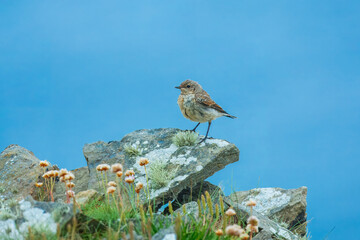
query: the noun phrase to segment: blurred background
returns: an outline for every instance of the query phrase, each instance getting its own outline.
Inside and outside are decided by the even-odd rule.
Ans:
[[[354,234],[360,223],[360,209],[356,201],[360,196],[359,151],[360,135],[360,3],[356,1],[204,1],[86,1],[2,1],[0,9],[0,150],[11,144],[18,144],[34,152],[37,157],[69,169],[87,165],[81,150],[84,144],[99,141],[120,140],[124,135],[137,129],[173,127],[189,130],[196,125],[183,117],[176,103],[179,92],[175,87],[187,78],[198,81],[217,103],[238,119],[222,118],[214,121],[210,133],[212,137],[225,139],[236,144],[240,150],[240,160],[209,178],[212,183],[224,185],[226,193],[260,187],[297,188],[301,186],[308,186],[308,209],[309,229],[312,239],[360,239]],[[199,128],[200,133],[206,134],[206,123]]]

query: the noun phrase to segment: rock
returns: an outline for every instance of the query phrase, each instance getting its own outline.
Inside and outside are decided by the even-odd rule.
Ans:
[[[197,199],[201,199],[201,195],[205,195],[205,193],[207,190],[212,198],[214,205],[218,200],[220,195],[224,196],[224,194],[220,187],[214,185],[207,181],[202,181],[204,182],[200,182],[194,186],[189,186],[182,190],[177,196],[175,200],[172,205],[174,210],[178,209],[180,207],[184,204],[193,201],[197,201]]]
[[[96,200],[100,201],[103,200],[104,196],[93,189],[88,189],[90,190],[82,191],[76,194],[76,200],[79,205],[84,205],[90,202],[91,201]]]
[[[205,143],[201,143],[200,145],[179,147],[175,146],[172,142],[172,137],[181,130],[177,129],[170,128],[166,129],[139,130],[126,135],[121,141],[101,142],[86,144],[83,149],[84,155],[87,161],[90,173],[90,179],[88,188],[99,189],[98,177],[97,175],[96,166],[101,163],[113,164],[114,163],[122,163],[126,169],[132,168],[136,173],[135,181],[144,183],[145,190],[146,188],[145,168],[138,165],[140,157],[145,157],[149,159],[150,163],[146,166],[149,174],[150,196],[157,204],[171,200],[179,194],[184,189],[191,185],[195,185],[222,169],[227,165],[239,160],[239,151],[235,145],[224,140],[214,139],[207,139]],[[158,179],[157,174],[166,174],[163,176],[173,176],[164,186],[158,187],[154,179]],[[136,146],[142,153],[138,156],[131,156],[124,151],[129,146]],[[112,180],[116,177],[111,173],[107,178]],[[155,168],[157,165],[161,171],[149,171]],[[145,198],[144,193],[140,197]]]
[[[29,196],[25,200],[21,200],[16,206],[8,207],[6,211],[12,212],[15,217],[0,221],[0,239],[8,239],[8,237],[13,237],[10,239],[20,239],[18,240],[27,239],[25,237],[28,233],[29,226],[31,229],[31,233],[38,237],[40,237],[43,233],[46,237],[50,238],[55,236],[57,231],[57,225],[59,224],[60,228],[64,227],[72,218],[73,212],[72,204],[67,204],[52,202],[38,202],[34,200]]]
[[[189,202],[184,204],[186,212],[187,215],[191,215],[196,218],[198,217],[199,213],[198,205],[197,202],[193,201],[191,202]],[[175,215],[179,214],[177,213],[183,214],[183,210],[182,207],[174,211]]]
[[[267,230],[262,230],[252,239],[255,240],[272,240],[277,238],[274,237],[273,239],[273,234],[270,232],[265,231]]]
[[[70,171],[75,175],[75,179],[73,181],[75,184],[75,188],[74,186],[73,190],[76,194],[82,191],[84,191],[88,189],[88,184],[90,176],[89,173],[88,167],[83,167]],[[66,200],[65,190],[66,191],[65,185],[63,182],[57,181],[54,186],[54,197],[55,201],[60,201],[65,202]]]
[[[171,226],[165,229],[162,229],[153,236],[152,235],[152,240],[176,240],[176,234],[174,228],[174,226]]]
[[[35,187],[34,185],[39,175],[42,174],[43,170],[39,165],[40,160],[30,151],[24,148],[17,145],[9,145],[0,155],[0,200],[15,199],[19,200],[25,197],[30,194],[34,191]]]
[[[259,227],[260,231],[259,234],[263,234],[259,237],[266,234],[267,237],[270,233],[274,240],[275,239],[297,240],[300,238],[299,237],[287,229],[282,227],[282,226],[274,221],[263,215],[255,210],[253,210],[252,215],[257,217],[259,220]],[[224,199],[224,201],[228,206],[232,206],[233,208],[236,212],[238,219],[245,222],[250,215],[250,208],[238,203],[231,201],[228,197]],[[264,238],[260,238],[258,239],[262,239]]]
[[[307,187],[301,187],[297,189],[289,189],[289,190],[278,188],[258,188],[247,191],[242,191],[231,194],[229,197],[231,201],[236,202],[244,206],[249,199],[253,199],[258,203],[253,209],[260,213],[279,223],[287,225],[287,228],[295,230],[297,234],[304,235],[306,234],[306,208],[307,204],[306,200],[307,192]]]

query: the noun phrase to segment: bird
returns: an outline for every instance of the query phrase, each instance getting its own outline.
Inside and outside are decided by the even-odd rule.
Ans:
[[[182,90],[178,98],[177,102],[182,113],[184,117],[190,120],[198,123],[192,131],[196,132],[195,131],[198,126],[202,123],[208,122],[208,126],[207,131],[205,136],[199,143],[199,144],[203,142],[207,139],[210,128],[212,121],[218,118],[223,116],[228,117],[233,119],[237,117],[229,114],[213,101],[210,96],[202,87],[198,82],[191,80],[184,80],[180,85],[175,87],[176,88]]]

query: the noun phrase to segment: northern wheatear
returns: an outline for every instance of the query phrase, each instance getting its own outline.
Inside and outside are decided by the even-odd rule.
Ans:
[[[237,118],[229,114],[225,111],[218,105],[214,102],[206,91],[202,89],[201,85],[194,81],[190,80],[185,80],[187,81],[182,82],[180,86],[174,88],[180,89],[181,93],[177,101],[181,111],[185,118],[198,123],[192,131],[195,131],[196,129],[201,123],[208,122],[208,127],[205,138],[200,141],[200,143],[204,141],[208,136],[209,131],[211,124],[211,122],[217,118],[224,116],[231,118]]]

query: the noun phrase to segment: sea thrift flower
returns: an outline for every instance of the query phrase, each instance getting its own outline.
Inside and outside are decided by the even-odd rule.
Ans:
[[[142,189],[143,187],[143,183],[140,182],[139,181],[136,185],[137,188]]]
[[[114,181],[110,181],[110,183],[109,181],[107,185],[110,187],[116,187],[117,185]]]
[[[115,163],[117,164],[114,164],[111,166],[112,172],[116,173],[120,171],[122,172],[123,170],[123,166],[119,163]]]
[[[101,164],[97,166],[96,169],[98,171],[102,171],[102,165],[104,164]]]
[[[43,174],[42,177],[46,179],[50,177],[48,172],[47,172]]]
[[[228,216],[232,216],[236,215],[236,212],[231,208],[230,208],[224,213]]]
[[[121,178],[123,174],[123,172],[121,171],[117,171],[119,172],[116,172],[117,177]]]
[[[250,216],[247,221],[247,223],[253,226],[258,226],[259,220],[256,216]]]
[[[103,164],[102,169],[102,171],[106,171],[110,169],[110,165],[106,164]]]
[[[66,176],[63,176],[59,178],[60,182],[66,182],[65,177]]]
[[[126,177],[130,176],[135,175],[135,173],[131,168],[129,171],[128,169],[125,173],[125,176],[128,176]]]
[[[112,186],[108,188],[107,191],[108,194],[113,194],[116,190],[116,188]]]
[[[48,171],[49,178],[50,177],[54,177],[55,176],[55,172],[52,170],[50,171]]]
[[[57,177],[58,177],[60,172],[57,170],[54,171],[54,176]]]
[[[137,183],[135,188],[135,192],[139,194],[140,191],[143,187],[143,183],[139,182],[140,183]]]
[[[248,240],[249,239],[249,235],[246,233],[240,235],[240,240]]]
[[[134,178],[135,179],[133,175],[132,175],[125,177],[125,181],[130,184],[134,182]]]
[[[244,233],[244,231],[239,225],[233,224],[235,225],[231,225],[227,226],[225,231],[227,235],[232,236],[239,236]]]
[[[76,186],[75,185],[73,182],[70,182],[66,183],[66,185],[68,188],[72,188]]]
[[[256,206],[256,202],[255,201],[250,199],[246,204],[247,206],[251,207],[255,207]]]
[[[39,164],[40,166],[41,167],[46,167],[50,165],[50,163],[46,160],[42,161],[41,160]]]
[[[62,177],[66,175],[67,173],[68,175],[68,170],[66,169],[61,169],[59,172],[59,176]]]
[[[215,234],[218,236],[222,236],[223,234],[223,230],[221,229],[219,229],[215,231]]]
[[[144,166],[148,164],[149,162],[150,161],[146,158],[141,158],[139,162],[140,167],[141,166]]]
[[[72,181],[71,180],[75,179],[75,177],[73,173],[69,172],[68,173],[66,176],[69,176],[65,179]]]
[[[39,183],[35,183],[35,186],[39,188],[43,186],[43,183],[41,182],[37,182]]]
[[[69,198],[73,198],[75,196],[75,192],[71,190],[67,190],[66,193]]]
[[[249,224],[246,226],[246,230],[249,232],[253,233],[257,233],[259,230],[258,231],[258,226],[254,226],[250,224]]]

